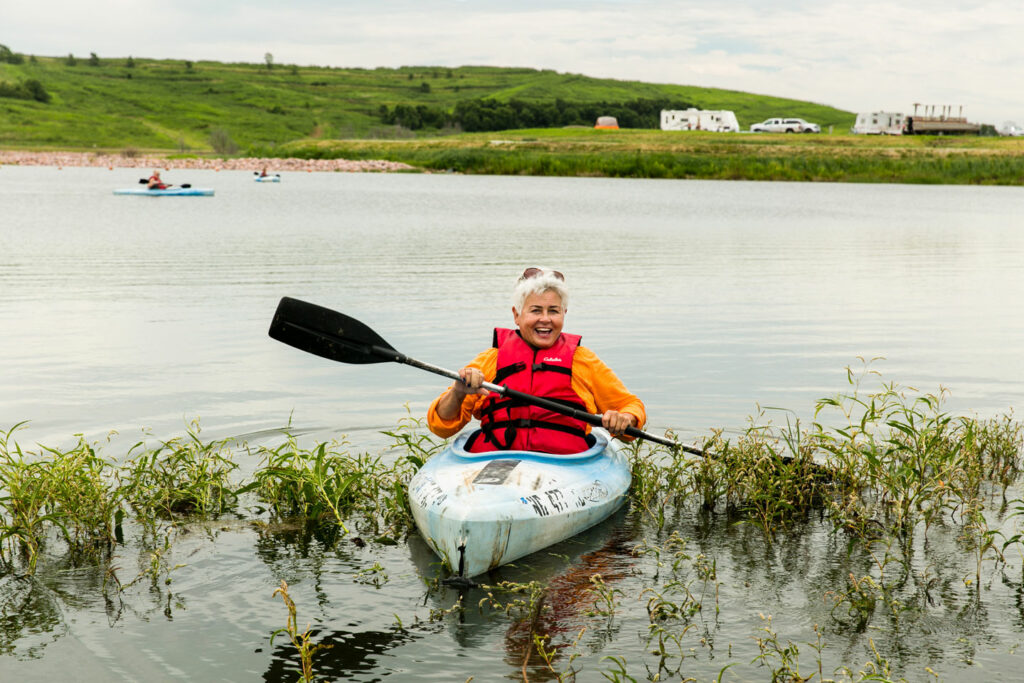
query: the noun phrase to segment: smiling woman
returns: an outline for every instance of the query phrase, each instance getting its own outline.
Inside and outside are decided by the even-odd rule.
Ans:
[[[593,438],[586,423],[513,398],[491,394],[482,384],[490,382],[523,392],[543,397],[593,413],[602,412],[602,426],[621,439],[628,427],[641,428],[646,420],[645,406],[592,351],[580,345],[582,337],[562,332],[568,301],[568,291],[562,272],[532,266],[524,270],[514,288],[512,314],[517,329],[495,328],[492,346],[459,371],[460,379],[433,402],[428,412],[428,424],[435,434],[445,437],[455,434],[475,417],[480,420],[480,429],[469,436],[466,451],[522,450],[564,454],[582,452],[593,446]]]

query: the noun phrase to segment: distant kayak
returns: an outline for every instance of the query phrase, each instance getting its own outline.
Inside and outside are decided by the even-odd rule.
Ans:
[[[120,189],[116,189],[112,192],[116,195],[160,196],[214,196],[214,190],[208,188],[176,187],[171,187],[164,189],[132,188]]]
[[[256,176],[254,179],[255,182],[281,182],[281,176],[276,174],[274,175],[260,176]]]

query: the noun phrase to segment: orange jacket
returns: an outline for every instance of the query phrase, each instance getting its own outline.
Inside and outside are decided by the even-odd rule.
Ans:
[[[642,429],[646,421],[645,407],[638,397],[629,392],[612,370],[606,365],[588,348],[581,346],[575,352],[572,367],[572,388],[585,403],[589,413],[599,413],[609,410],[628,413],[637,418],[637,429]],[[427,415],[428,426],[433,433],[443,438],[447,438],[457,433],[474,417],[479,417],[478,409],[485,396],[481,395],[468,395],[462,405],[460,414],[450,421],[443,420],[437,413],[437,403],[450,388],[435,399],[429,407]],[[468,366],[481,369],[486,381],[491,382],[495,376],[497,361],[497,348],[490,348],[478,355]]]

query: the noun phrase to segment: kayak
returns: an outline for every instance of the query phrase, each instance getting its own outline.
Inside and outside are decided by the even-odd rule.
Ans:
[[[281,178],[280,175],[269,175],[267,176],[258,176],[254,177],[254,182],[281,182]]]
[[[465,445],[470,433],[460,435],[447,448],[427,461],[408,484],[411,512],[423,537],[454,574],[467,579],[513,561],[575,535],[607,518],[625,502],[632,476],[628,459],[602,428],[591,431],[597,443],[582,453],[560,455],[526,451],[466,452]]]
[[[214,190],[206,188],[194,188],[170,187],[172,188],[160,189],[137,188],[117,189],[113,190],[115,195],[163,196],[214,196]]]

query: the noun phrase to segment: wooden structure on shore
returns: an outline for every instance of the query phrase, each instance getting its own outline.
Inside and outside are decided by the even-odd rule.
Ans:
[[[970,123],[963,115],[963,108],[962,104],[957,115],[953,115],[953,105],[923,105],[919,103],[914,103],[914,113],[906,118],[905,130],[907,134],[956,135],[976,135],[980,133],[981,124]],[[917,114],[919,107],[923,107],[922,115]]]

